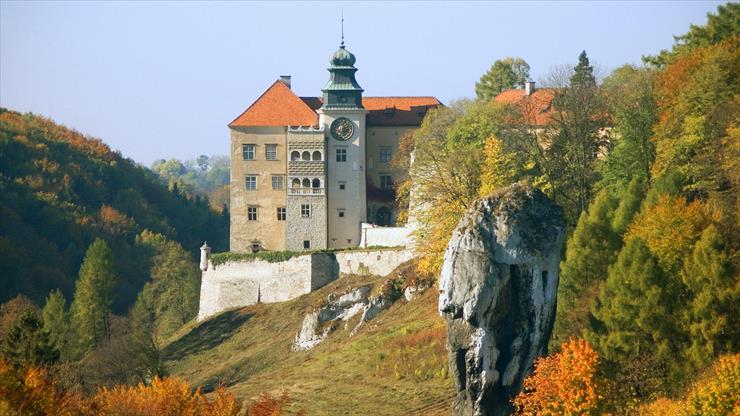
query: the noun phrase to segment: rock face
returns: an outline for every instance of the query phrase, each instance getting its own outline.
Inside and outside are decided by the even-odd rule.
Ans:
[[[461,219],[446,249],[440,280],[439,311],[447,322],[449,363],[457,388],[457,395],[453,404],[453,415],[499,416],[512,413],[510,399],[520,391],[524,377],[531,372],[535,358],[545,354],[555,317],[559,265],[564,237],[564,223],[562,210],[538,190],[516,183],[480,201]]]

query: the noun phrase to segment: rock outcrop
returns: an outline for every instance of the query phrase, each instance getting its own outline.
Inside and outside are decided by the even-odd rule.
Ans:
[[[540,191],[524,185],[515,184],[479,201],[461,220],[454,232],[446,250],[440,281],[439,311],[447,321],[449,362],[458,392],[453,405],[453,415],[507,415],[511,413],[510,399],[521,390],[523,378],[531,372],[535,358],[545,354],[555,317],[559,265],[564,237],[563,211]]]

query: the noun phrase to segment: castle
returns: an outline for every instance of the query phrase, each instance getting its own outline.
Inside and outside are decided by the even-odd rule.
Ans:
[[[291,76],[283,76],[269,87],[258,99],[228,125],[231,131],[230,248],[231,252],[254,252],[262,250],[287,250],[294,251],[354,247],[361,244],[363,230],[369,227],[395,225],[398,210],[395,206],[394,184],[398,174],[393,172],[390,163],[401,137],[420,125],[427,111],[443,104],[435,97],[362,97],[363,90],[355,79],[355,56],[346,49],[343,40],[339,49],[330,56],[330,77],[321,97],[298,97],[291,89]]]

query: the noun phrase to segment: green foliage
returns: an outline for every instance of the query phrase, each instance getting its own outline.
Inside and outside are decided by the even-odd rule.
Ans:
[[[158,175],[162,183],[166,185],[171,189],[177,189],[192,198],[198,197],[207,198],[214,209],[221,210],[224,205],[228,206],[229,202],[228,193],[228,187],[230,176],[230,160],[228,156],[211,156],[201,155],[193,160],[181,161],[177,159],[161,160],[154,161],[150,169]]]
[[[707,13],[707,24],[703,26],[691,25],[689,32],[683,35],[675,36],[676,43],[670,51],[663,49],[657,56],[643,56],[643,61],[656,66],[661,67],[671,63],[679,56],[690,52],[695,49],[718,44],[726,39],[736,36],[740,33],[740,4],[730,2],[718,6],[716,14]]]
[[[489,101],[503,90],[517,87],[522,87],[529,77],[529,65],[521,58],[514,58],[508,57],[494,62],[490,69],[484,74],[476,84],[475,90],[477,99],[485,102]]]
[[[51,344],[60,352],[64,351],[69,333],[70,328],[66,306],[66,301],[63,294],[59,290],[55,290],[48,295],[44,308],[42,310],[42,315],[44,326],[44,330],[48,332]]]
[[[59,357],[59,350],[55,347],[50,339],[48,332],[44,330],[44,326],[43,322],[36,311],[29,309],[22,313],[16,320],[3,341],[2,352],[4,356],[16,366],[42,366],[52,364],[58,361]]]
[[[0,253],[0,268],[5,279],[0,287],[0,303],[22,292],[40,304],[53,289],[60,289],[67,299],[72,298],[76,276],[86,249],[97,238],[104,238],[115,252],[119,278],[114,305],[114,312],[124,313],[133,303],[147,276],[147,269],[139,261],[140,254],[135,250],[134,237],[144,229],[152,230],[178,242],[195,256],[204,239],[217,250],[226,250],[228,243],[228,217],[212,210],[202,201],[168,191],[151,171],[111,150],[102,142],[38,116],[0,109]]]
[[[96,239],[88,249],[82,264],[76,286],[75,296],[70,309],[70,315],[74,333],[75,351],[79,356],[100,344],[109,337],[111,332],[110,323],[111,306],[113,302],[114,290],[117,277],[112,250],[102,239]]]
[[[263,260],[272,263],[286,261],[296,256],[308,254],[304,252],[282,251],[260,251],[262,252],[250,253],[239,253],[233,252],[215,253],[210,256],[211,263],[215,266],[229,262],[233,262],[257,260]]]

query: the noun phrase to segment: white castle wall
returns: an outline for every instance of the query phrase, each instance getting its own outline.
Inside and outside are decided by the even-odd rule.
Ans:
[[[268,303],[285,301],[293,299],[317,289],[334,280],[343,274],[361,274],[386,275],[399,265],[412,258],[411,251],[403,249],[385,249],[387,250],[353,251],[330,253],[316,253],[297,256],[285,261],[272,263],[262,260],[231,261],[215,266],[209,260],[207,269],[203,271],[202,276],[198,322],[227,310],[248,306],[261,302]]]
[[[405,227],[384,227],[366,223],[362,223],[361,228],[361,236],[360,247],[370,247],[374,246],[393,247],[407,246],[410,239],[410,229]]]

